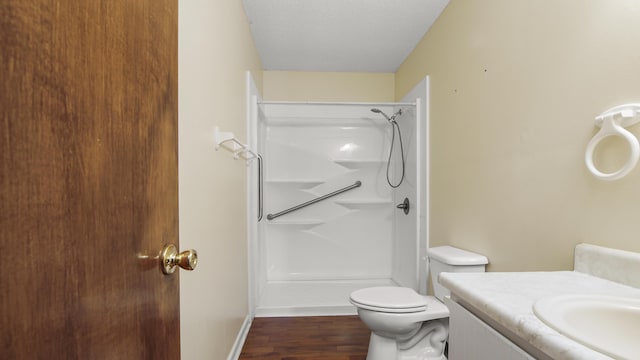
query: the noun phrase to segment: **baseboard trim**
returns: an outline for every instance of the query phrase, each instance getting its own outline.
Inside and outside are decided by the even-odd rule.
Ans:
[[[270,307],[257,308],[255,312],[255,317],[290,317],[294,316],[298,317],[303,316],[338,316],[357,315],[357,308],[352,305],[338,306],[302,306],[276,307],[268,308]]]
[[[250,327],[251,327],[252,319],[250,315],[247,315],[245,318],[241,328],[238,334],[231,350],[226,360],[238,360],[242,350],[243,346],[248,334]]]

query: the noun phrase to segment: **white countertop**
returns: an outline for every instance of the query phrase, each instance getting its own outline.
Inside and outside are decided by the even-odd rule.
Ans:
[[[482,314],[475,314],[482,318],[488,318],[507,329],[530,345],[556,360],[612,359],[611,358],[582,345],[560,334],[540,321],[533,312],[533,304],[540,298],[552,295],[575,294],[586,294],[640,297],[640,289],[574,271],[561,271],[557,272],[499,272],[477,273],[441,273],[440,283],[449,289],[453,295],[473,307]]]

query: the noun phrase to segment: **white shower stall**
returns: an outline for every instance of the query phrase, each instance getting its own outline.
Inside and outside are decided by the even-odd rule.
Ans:
[[[261,101],[256,94],[249,97],[249,131],[250,143],[263,159],[260,173],[255,165],[249,171],[249,215],[250,305],[255,316],[290,316],[355,314],[355,309],[348,301],[351,291],[370,286],[407,286],[419,290],[426,274],[421,274],[424,248],[421,244],[420,216],[425,210],[423,202],[426,186],[420,167],[424,160],[420,118],[422,104],[420,98],[401,103],[310,103]],[[381,114],[372,112],[372,107],[390,115],[402,110],[396,119],[401,130],[404,161],[404,181],[395,189],[387,183],[387,172],[392,184],[396,185],[402,177],[402,162],[400,140],[397,132],[393,135],[391,123]],[[396,207],[407,197],[411,209],[408,214]],[[263,217],[258,221],[259,211]]]

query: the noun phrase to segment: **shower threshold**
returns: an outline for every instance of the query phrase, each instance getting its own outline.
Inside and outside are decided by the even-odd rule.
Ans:
[[[265,286],[256,308],[255,317],[297,316],[356,315],[356,309],[349,301],[350,293],[359,289],[376,286],[399,286],[393,279],[369,279],[365,280],[306,281],[269,281]]]

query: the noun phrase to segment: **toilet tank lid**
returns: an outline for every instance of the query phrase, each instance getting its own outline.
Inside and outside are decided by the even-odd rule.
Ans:
[[[488,264],[488,260],[485,256],[450,246],[441,246],[437,247],[434,247],[427,250],[428,257],[446,264],[462,266],[467,265],[484,265]]]

